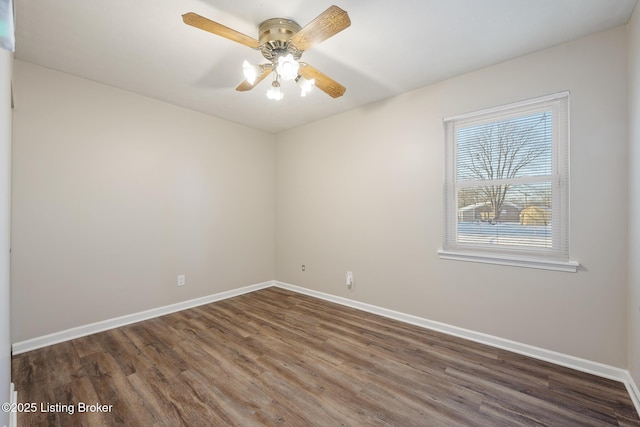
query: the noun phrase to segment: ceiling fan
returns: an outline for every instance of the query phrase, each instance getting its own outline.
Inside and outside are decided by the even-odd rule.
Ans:
[[[252,89],[273,72],[274,77],[271,87],[267,93],[268,98],[278,100],[283,97],[280,88],[280,80],[295,80],[301,88],[302,97],[315,85],[334,99],[341,96],[347,91],[345,87],[307,63],[299,61],[304,51],[349,27],[351,23],[347,12],[336,6],[331,6],[304,27],[291,20],[283,18],[271,18],[261,23],[258,28],[258,40],[192,12],[181,15],[185,24],[204,30],[260,51],[269,62],[265,64],[253,65],[245,60],[243,64],[244,81],[236,87],[236,91],[247,91]]]

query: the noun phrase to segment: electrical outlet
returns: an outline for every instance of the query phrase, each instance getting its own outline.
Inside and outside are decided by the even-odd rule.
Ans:
[[[353,274],[351,271],[347,271],[346,274],[346,284],[348,289],[352,289],[354,282]]]
[[[303,263],[302,265],[302,270],[303,272],[306,271],[306,267]]]
[[[177,280],[178,282],[178,286],[184,286],[186,282],[186,280],[185,275],[179,275]]]

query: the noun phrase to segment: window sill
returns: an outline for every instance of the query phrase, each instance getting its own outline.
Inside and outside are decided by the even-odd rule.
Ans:
[[[541,269],[566,272],[576,272],[580,264],[576,261],[560,261],[529,257],[519,257],[504,255],[481,253],[475,253],[445,250],[438,250],[438,254],[441,259],[464,261],[482,263],[520,267]]]

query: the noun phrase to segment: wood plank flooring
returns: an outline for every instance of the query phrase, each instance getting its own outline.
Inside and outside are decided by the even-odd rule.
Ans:
[[[35,413],[18,413],[19,426],[252,426],[256,425],[325,426],[395,425],[399,426],[640,426],[640,419],[623,384],[410,325],[277,288],[267,289],[21,354],[13,358],[12,375],[21,402],[37,404]],[[79,412],[82,404],[101,404],[105,412]]]

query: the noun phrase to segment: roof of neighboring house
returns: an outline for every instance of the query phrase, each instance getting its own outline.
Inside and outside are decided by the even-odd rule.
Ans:
[[[492,205],[488,202],[481,202],[483,203],[478,203],[466,206],[458,209],[458,211],[467,211],[474,210],[481,207],[491,206]],[[503,206],[509,207],[520,210],[522,209],[521,207],[515,204],[509,202],[505,202],[504,201]]]

